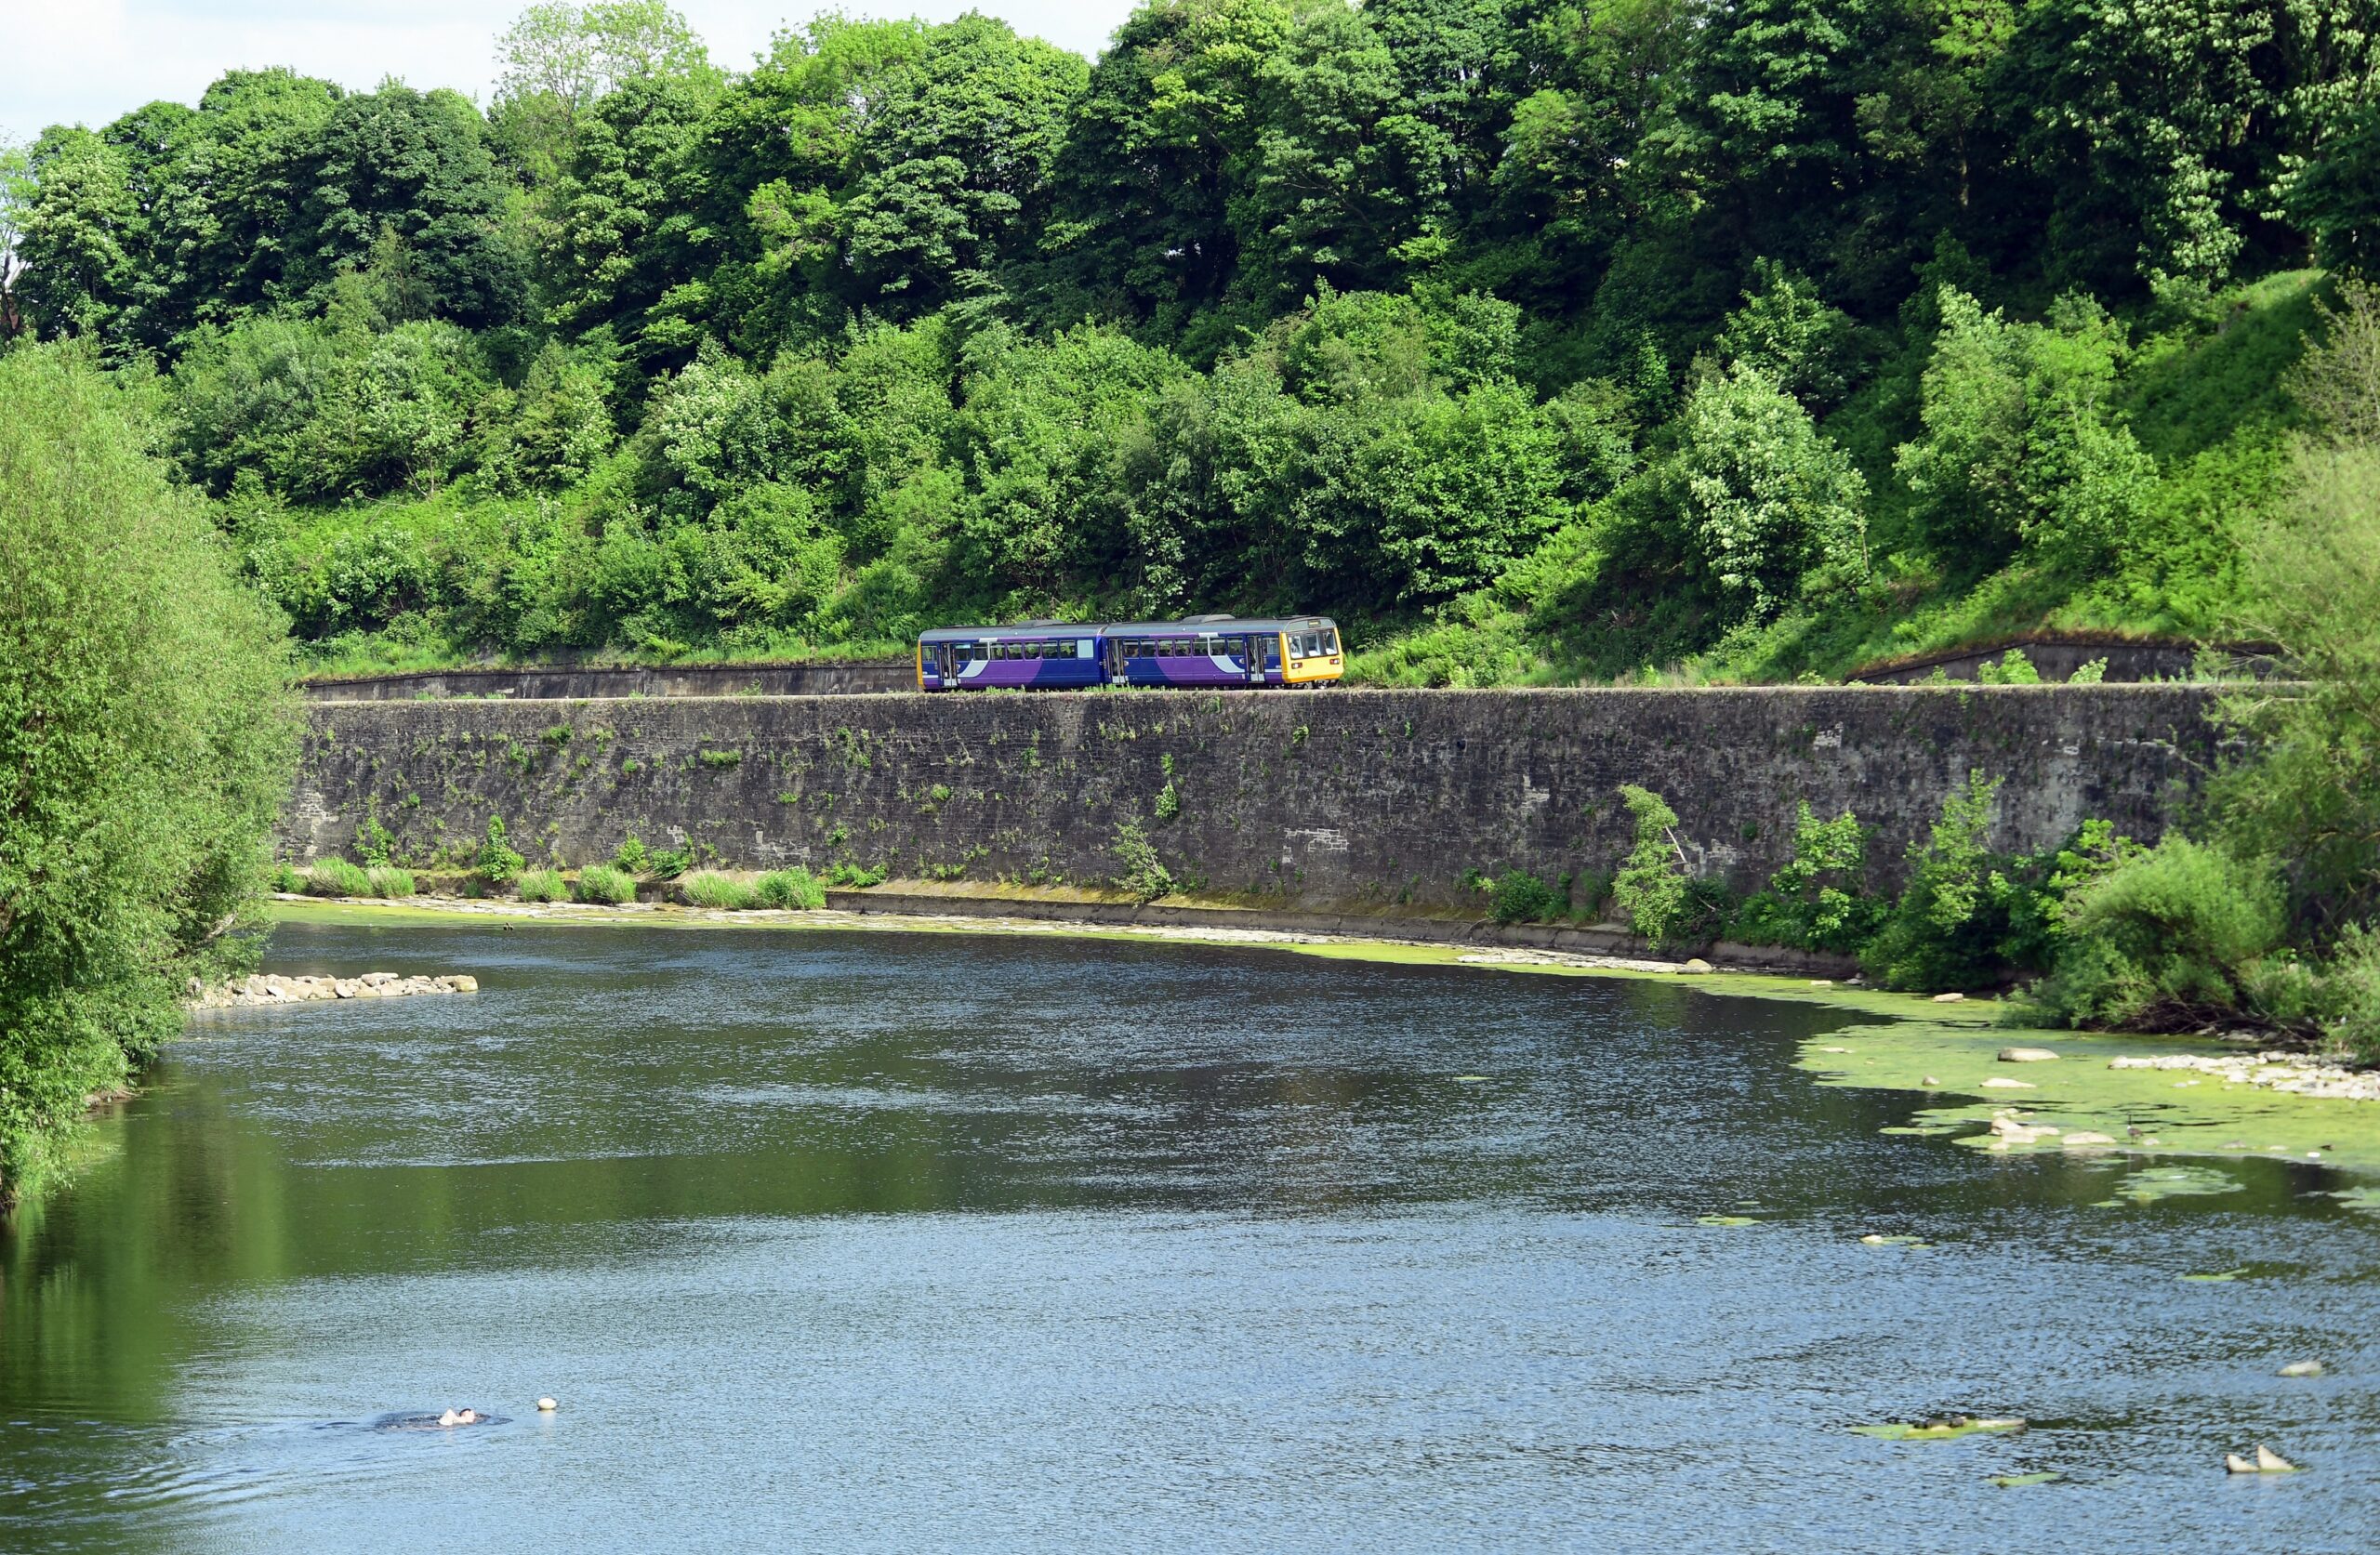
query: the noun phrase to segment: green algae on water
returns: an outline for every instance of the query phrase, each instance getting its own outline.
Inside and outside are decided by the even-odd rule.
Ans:
[[[1994,1155],[2046,1155],[2069,1161],[2189,1155],[2307,1162],[2380,1179],[2380,1102],[2305,1096],[2169,1070],[2109,1068],[2112,1059],[2181,1052],[2218,1055],[2237,1050],[2202,1039],[2069,1032],[2021,1034],[1986,1020],[1912,1014],[1912,1018],[1855,1027],[1804,1041],[1797,1062],[1822,1085],[1906,1091],[1923,1100],[1899,1128],[1949,1129],[1962,1147]],[[2167,1198],[2229,1192],[2240,1185],[2223,1177],[2146,1178],[2137,1172],[2115,1189],[2114,1202],[2141,1204]],[[1996,1055],[2013,1041],[2056,1044],[2061,1061],[2023,1065],[2030,1089],[1997,1093],[1983,1083],[2009,1074]],[[2030,1132],[2010,1137],[1989,1131],[1995,1116],[2023,1124]],[[1852,1055],[1824,1052],[1831,1045],[1855,1048]]]
[[[2016,1417],[1996,1418],[1954,1417],[1918,1422],[1889,1422],[1849,1427],[1853,1432],[1880,1440],[1930,1442],[1953,1440],[1969,1435],[2005,1433],[2023,1430],[2027,1422]]]
[[[2047,1470],[2038,1470],[2030,1472],[1991,1476],[1989,1483],[2000,1488],[2015,1488],[2055,1483],[2065,1479],[2061,1472]]]
[[[2144,1205],[2170,1198],[2216,1195],[2241,1191],[2243,1184],[2228,1174],[2208,1167],[2181,1165],[2144,1168],[2129,1173],[2114,1190],[2112,1198],[2103,1203]]]

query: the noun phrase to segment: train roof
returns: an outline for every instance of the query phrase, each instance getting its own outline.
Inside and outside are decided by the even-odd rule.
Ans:
[[[1185,636],[1206,635],[1227,636],[1253,632],[1269,633],[1336,626],[1331,617],[1316,615],[1280,618],[1247,618],[1210,616],[1174,621],[1099,623],[1031,622],[1009,626],[963,626],[930,629],[919,634],[921,642],[998,640],[1049,640],[1086,635]]]

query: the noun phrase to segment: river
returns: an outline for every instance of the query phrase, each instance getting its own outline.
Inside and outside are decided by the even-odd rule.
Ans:
[[[536,1544],[551,1549],[1815,1549],[2368,1550],[2380,1525],[2380,1224],[2319,1194],[2340,1181],[2305,1165],[2223,1163],[2227,1192],[2109,1206],[2111,1166],[1982,1155],[1946,1138],[1901,1135],[1909,1096],[1821,1086],[1793,1061],[1804,1042],[1863,1016],[1654,982],[1308,958],[1257,949],[875,931],[284,925],[268,964],[286,971],[471,971],[479,995],[205,1013],[166,1054],[148,1092],[100,1126],[79,1176],[0,1232],[0,1549],[360,1550]],[[2030,1430],[1936,1442],[1876,1441],[1852,1427],[1955,1413],[2026,1417]],[[2292,1476],[2227,1477],[2222,1455],[2264,1440],[2307,1467]],[[469,1403],[499,1418],[460,1430],[390,1429],[391,1418]],[[2325,1377],[2275,1376],[2310,1356]]]

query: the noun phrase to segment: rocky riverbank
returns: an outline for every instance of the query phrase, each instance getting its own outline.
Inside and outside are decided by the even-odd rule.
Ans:
[[[2109,1061],[2109,1068],[2186,1071],[2219,1078],[2225,1083],[2248,1085],[2297,1095],[2380,1101],[2380,1071],[2360,1071],[2317,1061],[2302,1054],[2269,1050],[2261,1052],[2215,1055],[2168,1054],[2140,1057],[2119,1057]]]
[[[386,971],[373,971],[352,978],[258,974],[219,984],[205,985],[192,978],[187,989],[186,1006],[195,1009],[316,1002],[353,998],[386,998],[424,995],[476,993],[477,980],[469,975],[406,976]]]

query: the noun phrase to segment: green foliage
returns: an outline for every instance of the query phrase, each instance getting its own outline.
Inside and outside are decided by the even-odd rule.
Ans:
[[[506,829],[500,816],[491,815],[484,837],[476,853],[475,871],[481,879],[491,885],[500,887],[509,884],[521,876],[525,861],[522,855],[509,845]]]
[[[1490,916],[1499,923],[1508,924],[1542,921],[1560,915],[1565,908],[1553,888],[1540,878],[1525,871],[1508,871],[1496,880]]]
[[[1692,394],[1682,420],[1683,440],[1678,466],[1695,551],[1726,596],[1754,619],[1765,620],[1806,587],[1854,586],[1865,579],[1864,510],[1868,487],[1844,453],[1818,431],[1805,411],[1756,367],[1739,362],[1726,376],[1708,379]]]
[[[636,886],[632,876],[627,869],[598,863],[582,868],[573,887],[573,898],[581,903],[615,905],[631,903],[636,899]]]
[[[317,862],[308,870],[307,888],[311,894],[337,898],[365,898],[377,895],[371,876],[365,869],[340,858],[329,857]]]
[[[367,870],[370,895],[382,898],[400,899],[413,896],[416,891],[416,883],[412,874],[404,869],[390,865],[377,865]]]
[[[1941,325],[1924,378],[1921,436],[1898,449],[1896,470],[1917,498],[1911,516],[1935,552],[1951,564],[1982,571],[2024,550],[2056,567],[2079,573],[2125,542],[2148,501],[2155,466],[2125,428],[2109,421],[2104,408],[2127,349],[2122,330],[2095,302],[2062,298],[2044,325],[2015,323],[1947,288],[1940,298]]]
[[[649,856],[645,844],[633,834],[628,834],[615,850],[613,863],[619,872],[631,876],[641,873],[648,866]]]
[[[825,887],[806,868],[797,867],[762,874],[753,884],[760,903],[773,908],[804,910],[822,909],[825,905]]]
[[[367,815],[358,832],[354,846],[359,856],[367,866],[386,865],[390,862],[396,839],[375,815]]]
[[[514,884],[519,899],[525,903],[552,903],[567,901],[571,894],[569,886],[561,872],[553,869],[526,870],[517,875]]]
[[[278,622],[230,576],[203,509],[145,453],[152,437],[124,389],[97,373],[85,350],[22,345],[0,353],[0,1199],[26,1190],[52,1165],[54,1140],[82,1114],[86,1097],[114,1087],[179,1023],[176,997],[185,976],[215,976],[254,951],[252,907],[265,880],[268,837],[292,772],[298,721]]]
[[[1927,992],[1961,991],[2003,981],[2012,969],[2037,970],[2047,961],[2055,894],[2044,890],[2044,861],[1997,854],[1989,844],[1998,819],[1998,793],[2003,780],[1971,770],[1964,784],[1950,791],[1926,839],[1910,844],[1906,880],[1901,894],[1858,955],[1870,974],[1885,986]]]
[[[819,876],[826,885],[845,889],[866,889],[880,884],[888,876],[883,868],[872,868],[847,862],[841,862],[827,866]]]
[[[240,565],[294,621],[311,660],[358,668],[481,657],[869,654],[959,619],[1329,610],[1355,626],[1359,674],[1411,684],[1553,682],[1683,668],[1692,679],[1836,676],[1870,658],[2069,626],[2216,637],[2249,593],[2240,557],[2284,481],[2298,408],[2278,388],[2312,315],[2306,248],[2360,266],[2380,35],[2362,0],[2150,17],[2056,2],[1974,12],[1782,0],[1708,15],[1668,0],[1568,10],[1398,0],[1353,8],[1270,0],[1148,0],[1091,64],[985,17],[794,24],[747,69],[722,70],[662,0],[539,0],[504,33],[492,108],[394,84],[363,94],[284,71],[232,72],[192,107],[152,103],[96,130],[58,125],[0,165],[0,335],[80,336],[136,371],[180,468],[214,495]]]
[[[687,903],[695,907],[733,911],[748,910],[761,904],[761,897],[753,887],[726,875],[711,872],[688,875],[679,883],[679,892]]]
[[[1613,880],[1611,898],[1632,930],[1658,945],[1670,943],[1688,924],[1694,905],[1685,857],[1675,836],[1676,814],[1659,795],[1635,784],[1622,784],[1619,790],[1633,822],[1634,843]]]
[[[1176,784],[1170,780],[1158,791],[1154,802],[1154,814],[1159,822],[1170,822],[1177,818],[1181,810],[1181,798]]]
[[[1876,930],[1884,904],[1866,892],[1864,882],[1867,831],[1849,810],[1831,820],[1820,820],[1805,800],[1798,803],[1792,858],[1772,876],[1765,890],[1746,901],[1737,916],[1732,932],[1746,942],[1784,944],[1808,950],[1856,954]]]
[[[2021,649],[2010,648],[1998,663],[1985,662],[1977,666],[1977,683],[1994,685],[2028,685],[2041,683],[2041,677],[2030,659]],[[2098,661],[2103,673],[2106,661]]]
[[[655,880],[670,880],[678,878],[693,866],[694,856],[691,847],[676,849],[658,849],[652,850],[649,856],[650,872]]]
[[[1171,893],[1175,889],[1174,880],[1143,829],[1136,823],[1120,824],[1113,848],[1123,872],[1114,879],[1114,884],[1144,903]]]
[[[2153,849],[2135,852],[2067,891],[2057,914],[2057,955],[2053,973],[2036,989],[2036,1000],[2069,1023],[2140,1030],[2182,1030],[2233,1018],[2266,1019],[2294,1012],[2266,1008],[2259,998],[2277,982],[2268,961],[2282,949],[2288,923],[2279,871],[2268,862],[2248,863],[2172,834]]]

